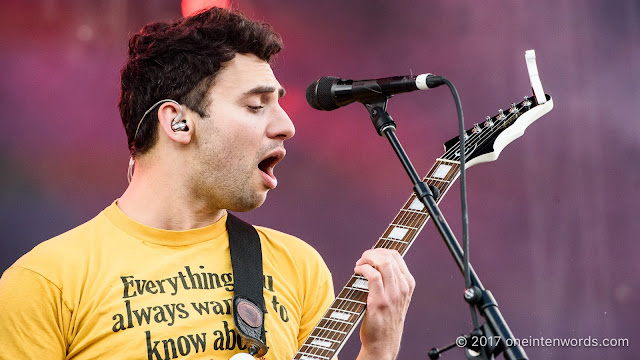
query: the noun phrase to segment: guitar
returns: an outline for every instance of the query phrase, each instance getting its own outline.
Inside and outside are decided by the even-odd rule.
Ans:
[[[507,111],[499,110],[497,115],[488,118],[481,124],[476,124],[465,132],[465,147],[464,154],[467,168],[476,164],[496,160],[503,149],[511,142],[521,136],[530,124],[551,110],[553,106],[552,99],[534,85],[536,96],[526,97],[519,103],[513,103]],[[366,307],[368,292],[367,280],[361,276],[354,274],[336,298],[294,357],[295,360],[329,360],[336,356],[363,317]],[[413,193],[373,247],[375,248],[396,249],[403,257],[430,217],[422,202]],[[445,142],[445,153],[437,160],[423,180],[426,184],[435,186],[440,192],[435,201],[439,203],[460,173],[460,140],[459,136]]]

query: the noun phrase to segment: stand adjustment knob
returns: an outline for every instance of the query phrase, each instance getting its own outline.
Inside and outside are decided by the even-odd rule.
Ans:
[[[466,301],[471,304],[473,304],[480,300],[482,297],[482,292],[477,286],[473,286],[465,290],[464,295],[465,301]]]

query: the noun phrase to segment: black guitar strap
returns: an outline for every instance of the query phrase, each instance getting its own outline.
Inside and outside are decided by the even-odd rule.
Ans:
[[[264,318],[265,308],[263,292],[264,279],[260,238],[255,228],[232,214],[228,213],[226,224],[229,235],[229,244],[234,282],[233,317],[236,328],[243,339],[247,343],[249,354],[261,357],[267,353],[268,349],[264,327]]]

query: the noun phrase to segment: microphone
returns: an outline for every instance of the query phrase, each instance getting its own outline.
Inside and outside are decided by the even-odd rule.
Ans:
[[[330,111],[357,101],[364,103],[371,103],[383,101],[387,99],[395,94],[417,90],[427,90],[444,84],[444,78],[428,73],[415,76],[399,76],[375,79],[361,80],[340,79],[336,77],[323,77],[311,83],[306,90],[306,99],[310,106],[318,110]]]

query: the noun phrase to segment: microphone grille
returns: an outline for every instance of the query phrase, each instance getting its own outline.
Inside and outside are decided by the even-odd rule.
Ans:
[[[320,110],[330,111],[338,108],[333,98],[332,91],[333,84],[340,79],[336,77],[323,77],[311,83],[308,87],[306,93],[306,98],[309,105],[315,109]]]

